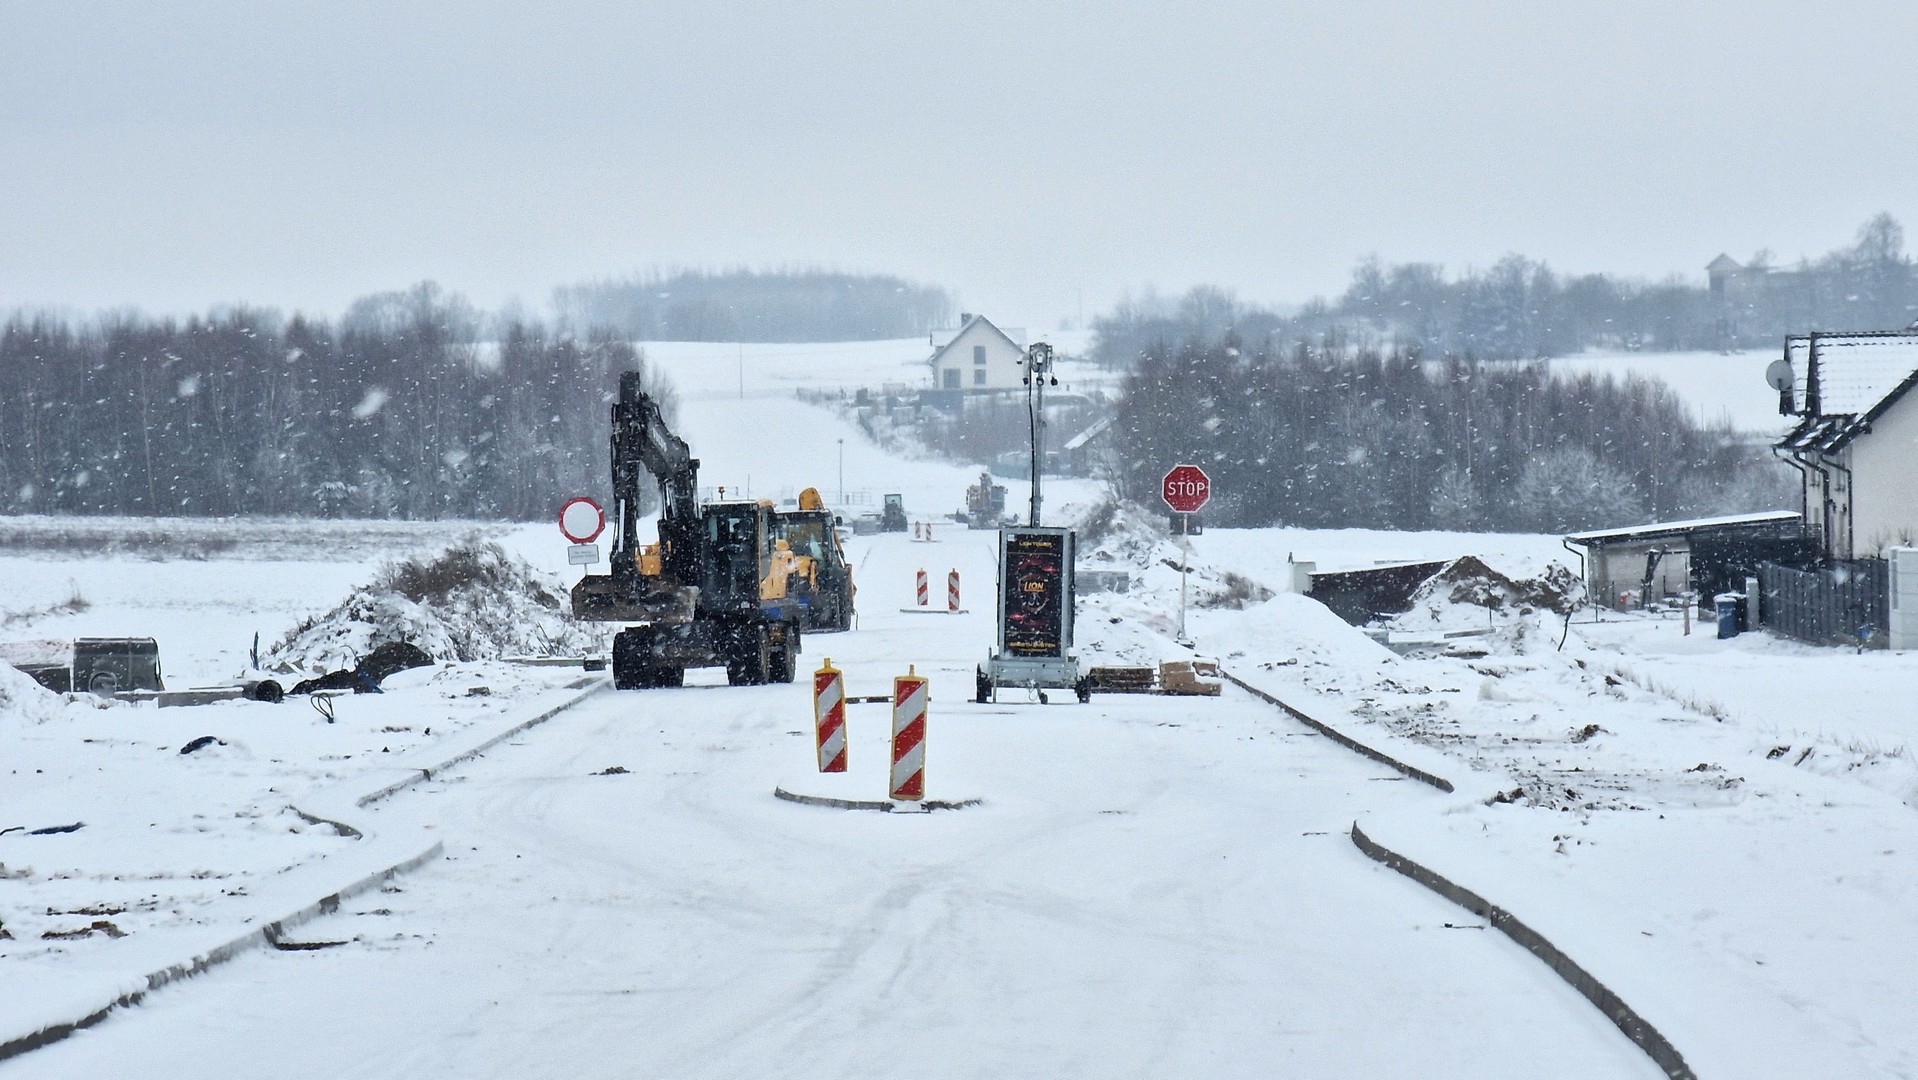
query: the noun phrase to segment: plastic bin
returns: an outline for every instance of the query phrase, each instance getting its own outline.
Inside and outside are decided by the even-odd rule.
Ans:
[[[1714,596],[1714,606],[1717,625],[1717,638],[1728,639],[1737,636],[1742,628],[1745,595],[1741,593],[1721,593]]]

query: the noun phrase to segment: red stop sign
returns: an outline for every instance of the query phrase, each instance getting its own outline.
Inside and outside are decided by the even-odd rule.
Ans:
[[[1164,476],[1162,491],[1163,499],[1173,511],[1181,513],[1193,513],[1199,511],[1210,499],[1210,481],[1206,473],[1198,466],[1189,464],[1178,464]]]

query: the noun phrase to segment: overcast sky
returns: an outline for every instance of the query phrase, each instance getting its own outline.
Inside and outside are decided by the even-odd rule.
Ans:
[[[1515,251],[1567,270],[1698,277],[1709,258],[1768,247],[1787,260],[1850,243],[1859,224],[1881,209],[1918,228],[1918,76],[1909,68],[1918,4],[1208,3],[869,2],[333,3],[0,0],[0,305],[181,313],[239,301],[335,315],[352,297],[431,278],[489,308],[514,298],[539,311],[556,285],[652,267],[812,265],[896,274],[950,288],[966,309],[1037,329],[1105,308],[1124,291],[1223,283],[1249,301],[1286,303],[1341,291],[1360,256],[1482,267]]]

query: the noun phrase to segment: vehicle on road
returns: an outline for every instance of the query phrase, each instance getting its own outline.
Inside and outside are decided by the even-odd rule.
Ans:
[[[846,629],[853,614],[851,573],[817,492],[796,511],[780,513],[766,500],[698,501],[698,462],[683,439],[672,432],[639,373],[624,373],[612,412],[611,456],[616,528],[608,574],[584,576],[571,592],[574,614],[581,619],[631,623],[614,636],[611,657],[612,680],[619,689],[680,686],[687,668],[724,666],[730,685],[792,682],[805,629]],[[637,539],[642,476],[656,481],[660,500],[657,542],[645,545]]]

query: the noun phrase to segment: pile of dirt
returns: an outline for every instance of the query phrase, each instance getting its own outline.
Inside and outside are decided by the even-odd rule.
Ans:
[[[351,668],[380,645],[401,642],[416,646],[437,661],[474,661],[514,655],[570,655],[602,649],[600,624],[578,622],[570,616],[567,595],[559,583],[493,543],[471,539],[434,556],[388,562],[373,580],[326,614],[303,621],[263,655],[262,666],[274,670],[334,670]]]
[[[1436,616],[1441,605],[1469,605],[1501,612],[1526,609],[1543,610],[1562,615],[1571,611],[1582,595],[1582,583],[1574,572],[1560,564],[1552,563],[1537,577],[1513,579],[1488,566],[1478,558],[1467,555],[1453,560],[1419,586],[1412,595],[1410,610],[1425,610]]]

